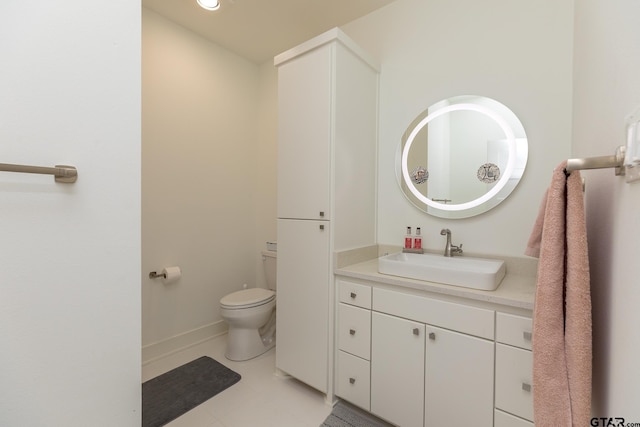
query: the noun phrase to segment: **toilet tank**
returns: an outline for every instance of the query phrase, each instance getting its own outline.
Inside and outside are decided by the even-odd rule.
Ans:
[[[264,269],[266,278],[267,288],[272,290],[276,290],[277,285],[276,280],[277,274],[276,270],[277,260],[277,251],[269,251],[267,250],[262,252],[263,265]]]

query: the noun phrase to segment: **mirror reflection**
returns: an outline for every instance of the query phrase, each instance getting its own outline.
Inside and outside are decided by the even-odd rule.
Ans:
[[[407,128],[398,151],[396,171],[403,192],[411,202],[427,213],[443,218],[465,218],[485,212],[503,201],[513,190],[522,176],[527,162],[528,144],[523,126],[513,112],[502,104],[489,98],[476,96],[458,96],[434,104],[416,118]]]

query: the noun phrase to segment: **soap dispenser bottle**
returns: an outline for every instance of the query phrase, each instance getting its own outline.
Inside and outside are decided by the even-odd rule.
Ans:
[[[422,228],[418,227],[416,229],[416,234],[414,238],[414,242],[413,247],[415,249],[422,249],[422,242],[421,233],[421,229]]]
[[[405,238],[404,243],[404,248],[406,249],[410,249],[412,248],[413,238],[411,231],[411,227],[409,226],[407,229]]]

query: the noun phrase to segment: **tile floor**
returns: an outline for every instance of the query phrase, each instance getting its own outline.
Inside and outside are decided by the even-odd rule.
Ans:
[[[232,362],[225,358],[226,334],[196,346],[145,365],[142,369],[143,382],[201,356],[209,356],[243,376],[240,381],[167,425],[171,427],[318,427],[331,412],[331,407],[325,403],[323,394],[290,377],[280,377],[275,375],[275,349],[249,361],[241,362]]]

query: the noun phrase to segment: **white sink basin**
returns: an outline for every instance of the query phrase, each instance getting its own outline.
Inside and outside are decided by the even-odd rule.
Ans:
[[[475,289],[492,291],[496,289],[504,277],[506,270],[504,261],[500,260],[477,258],[461,256],[455,257],[445,257],[440,254],[417,254],[400,252],[380,257],[378,261],[378,269],[379,273],[427,281],[434,282]]]

